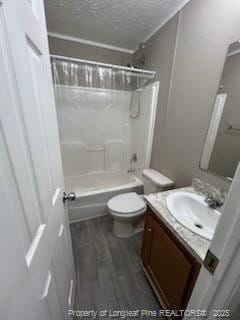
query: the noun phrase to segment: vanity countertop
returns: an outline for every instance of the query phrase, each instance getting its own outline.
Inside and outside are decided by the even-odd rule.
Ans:
[[[168,227],[176,236],[189,251],[191,251],[194,256],[201,262],[205,259],[206,254],[210,244],[210,241],[205,239],[191,231],[178,222],[175,218],[169,211],[166,204],[166,199],[168,195],[174,192],[183,191],[194,193],[196,193],[193,187],[186,187],[184,188],[174,189],[167,191],[149,195],[145,196],[145,198],[148,204],[155,213]]]

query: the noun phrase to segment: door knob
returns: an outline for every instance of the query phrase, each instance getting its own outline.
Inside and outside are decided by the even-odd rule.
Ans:
[[[67,200],[72,201],[76,199],[76,194],[73,192],[68,193],[68,194],[65,192],[63,192],[63,202],[65,202]]]

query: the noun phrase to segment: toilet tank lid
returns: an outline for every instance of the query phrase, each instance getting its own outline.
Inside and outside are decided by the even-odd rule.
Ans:
[[[143,176],[144,176],[150,180],[156,185],[162,187],[168,187],[173,186],[174,182],[166,176],[156,170],[152,169],[144,169],[143,172]]]

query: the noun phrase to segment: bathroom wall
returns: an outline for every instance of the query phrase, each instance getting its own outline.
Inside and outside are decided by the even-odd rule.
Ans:
[[[127,66],[127,63],[132,63],[133,55],[129,53],[99,47],[72,41],[56,38],[50,36],[48,37],[49,41],[50,53],[53,54],[73,57],[76,58],[91,60],[107,63],[121,65]]]
[[[193,176],[197,176],[227,190],[229,184],[224,180],[199,170],[199,163],[211,115],[212,109],[226,54],[229,44],[240,37],[240,2],[236,0],[192,0],[175,16],[150,39],[146,43],[146,63],[145,68],[157,70],[157,77],[160,81],[159,100],[151,165],[164,173],[174,180],[177,186],[182,186],[190,184]]]

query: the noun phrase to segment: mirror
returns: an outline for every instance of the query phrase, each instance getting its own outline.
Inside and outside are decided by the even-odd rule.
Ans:
[[[240,40],[231,44],[229,47],[216,97],[204,147],[200,163],[200,168],[206,171],[209,171],[226,178],[232,180],[234,174],[239,161],[240,161]]]

